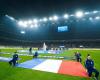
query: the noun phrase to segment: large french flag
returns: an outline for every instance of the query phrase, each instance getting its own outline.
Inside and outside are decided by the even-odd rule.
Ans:
[[[62,74],[76,76],[84,77],[88,77],[86,70],[82,65],[81,63],[75,61],[71,61],[59,60],[45,59],[32,59],[34,60],[30,60],[25,62],[18,65],[18,67],[29,68],[35,70],[37,70],[49,72]]]

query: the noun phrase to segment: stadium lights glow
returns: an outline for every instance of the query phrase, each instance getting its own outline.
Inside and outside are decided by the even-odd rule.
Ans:
[[[24,24],[24,22],[23,21],[19,21],[18,24],[19,26],[23,26]]]
[[[66,19],[68,19],[69,15],[67,14],[65,14],[64,17]]]
[[[100,11],[97,11],[95,10],[95,11],[91,11],[90,13],[89,11],[84,12],[80,10],[80,11],[77,12],[75,14],[70,14],[69,16],[68,14],[65,14],[61,17],[61,19],[69,19],[70,17],[76,17],[76,18],[79,18],[79,19],[82,18],[83,21],[85,21],[86,19],[85,17],[83,18],[83,16],[85,16],[86,15],[86,17],[88,16],[89,17],[88,20],[93,21],[93,20],[100,20],[100,17],[99,14],[94,14],[94,13],[99,13]],[[25,28],[29,26],[31,29],[32,27],[38,27],[38,23],[40,22],[40,23],[45,22],[46,23],[47,21],[57,21],[58,19],[60,19],[60,17],[56,15],[48,17],[47,19],[46,17],[43,18],[38,20],[36,17],[35,19],[32,20],[28,20],[28,21],[22,21],[20,20],[20,21],[18,21],[16,20],[18,23],[19,26],[25,27]],[[11,20],[14,20],[14,18],[7,15],[5,15],[6,17],[10,19],[11,18]],[[74,22],[70,20],[70,22]],[[92,16],[91,14],[93,14]],[[88,16],[88,15],[90,15]],[[94,16],[96,16],[94,17]],[[77,21],[77,19],[76,20]],[[90,16],[90,17],[89,16]],[[45,24],[44,24],[45,25]]]
[[[30,25],[30,28],[36,27],[37,29],[38,25],[39,24],[36,24],[32,25],[34,24]]]
[[[19,20],[18,25],[23,27],[27,27],[27,22],[26,21],[22,22],[24,21],[20,21]]]
[[[91,21],[94,19],[91,17],[88,19]]]
[[[48,19],[47,18],[43,18],[43,20],[45,23]]]
[[[38,23],[38,20],[36,19],[33,20],[34,23]]]
[[[31,24],[32,22],[32,20],[30,20],[29,19],[28,24]],[[27,24],[26,22],[25,24]]]
[[[49,20],[53,20],[53,18],[51,17],[49,17]]]
[[[9,18],[9,19],[14,21],[15,19],[12,17],[8,15],[4,15]]]
[[[54,20],[58,20],[58,16],[54,16],[53,19]]]
[[[14,21],[15,19],[12,17],[10,17],[8,18]]]
[[[25,21],[22,23],[27,25],[29,23],[30,24],[32,22],[26,21]]]
[[[38,20],[41,22],[42,20],[43,19]]]
[[[5,16],[8,17],[7,13]]]
[[[22,31],[19,33],[24,34],[25,34],[25,31]]]
[[[24,21],[22,25],[22,27],[27,27],[29,22],[25,21]]]
[[[33,25],[29,26],[32,28],[35,26]]]
[[[78,11],[77,13],[76,11],[76,17],[79,18],[83,17],[83,12],[82,11]]]
[[[93,13],[98,13],[98,11],[93,11]]]
[[[24,24],[23,21],[20,21],[19,20],[18,25],[22,26]]]
[[[94,18],[97,20],[99,20],[100,18],[98,15],[97,17]]]
[[[74,16],[72,13],[70,16]]]
[[[90,13],[88,12],[83,13],[86,14],[86,15]]]
[[[25,27],[29,26],[27,24],[23,24],[23,27],[27,28]]]
[[[34,27],[38,27],[37,23],[36,25],[35,23]]]

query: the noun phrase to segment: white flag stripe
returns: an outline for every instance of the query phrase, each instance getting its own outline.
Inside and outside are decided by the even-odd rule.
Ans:
[[[37,70],[50,72],[57,73],[58,73],[59,68],[62,62],[62,60],[51,60],[49,59],[45,61],[44,62],[32,68],[33,69]]]

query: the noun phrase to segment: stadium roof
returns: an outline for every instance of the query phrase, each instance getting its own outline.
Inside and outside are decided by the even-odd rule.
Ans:
[[[68,12],[68,13],[72,13],[78,9],[81,9],[86,11],[86,10],[90,11],[89,10],[91,11],[92,9],[92,11],[96,9],[97,10],[99,9],[100,11],[100,0],[0,0],[0,14],[7,14],[16,18],[25,18],[38,17],[51,16],[53,14],[62,14]]]
[[[100,0],[0,0],[0,39],[5,39],[22,40],[26,41],[41,40],[64,40],[81,39],[100,39],[100,18]],[[59,18],[56,16],[54,16],[54,18],[55,22],[49,23],[51,22],[47,22],[45,25],[44,22],[41,26],[43,27],[39,27],[37,30],[36,28],[30,29],[25,29],[15,24],[17,23],[12,20],[19,20],[24,19],[26,20],[31,19],[35,19],[33,20],[36,24],[37,23],[37,19],[39,19],[43,18],[44,21],[47,21],[48,17],[51,21],[52,19],[52,17],[49,17],[55,15],[61,16],[62,14],[66,18],[68,18],[68,15],[64,15],[66,13],[69,14],[70,14],[71,18],[69,19],[70,21],[65,20],[55,21]],[[86,14],[85,19],[83,17],[80,21],[80,19],[73,18],[73,15],[71,14],[75,14],[76,10],[77,11],[80,10],[81,10]],[[57,27],[60,26],[68,26],[68,32],[62,33],[58,33],[57,31]],[[77,17],[81,17],[83,15],[80,11],[78,14],[76,14]],[[90,14],[88,17],[88,12],[92,12],[97,14]],[[39,25],[35,24],[35,28],[36,27]],[[27,21],[30,23],[31,23],[31,21]],[[93,22],[92,19],[95,19]],[[33,27],[33,25],[29,26],[32,27]],[[96,12],[99,11],[99,13]],[[51,24],[53,25],[50,25]]]

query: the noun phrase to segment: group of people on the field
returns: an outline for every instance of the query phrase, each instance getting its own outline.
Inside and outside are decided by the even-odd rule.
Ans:
[[[91,58],[90,54],[88,54],[85,62],[85,66],[87,70],[89,78],[90,76],[91,78],[93,71],[95,74],[95,79],[98,80],[99,72],[94,66],[94,62]],[[82,58],[80,53],[79,52],[75,52],[75,57],[77,62],[82,62]]]
[[[95,76],[96,80],[98,80],[99,73],[95,67],[94,66],[94,62],[91,58],[90,53],[89,55],[88,53],[87,58],[85,62],[85,66],[87,70],[89,78],[90,76],[91,78],[93,71],[95,74]],[[16,65],[18,62],[17,63],[18,59],[18,55],[15,51],[15,55],[14,53],[12,60],[9,61],[9,64],[15,66],[16,66]],[[77,62],[82,62],[82,60],[81,53],[77,52],[75,52],[75,58]],[[36,52],[33,54],[33,58],[37,58],[38,56],[38,52]]]
[[[12,60],[9,61],[10,66],[11,65],[16,66],[16,65],[18,62],[19,57],[18,56],[17,52],[15,52],[13,56]],[[38,52],[36,52],[33,54],[33,58],[37,58],[38,56]]]

